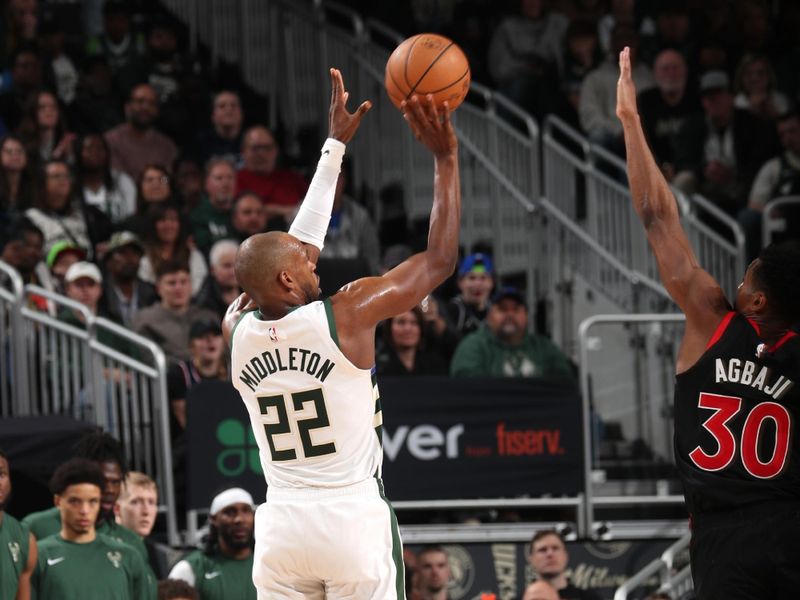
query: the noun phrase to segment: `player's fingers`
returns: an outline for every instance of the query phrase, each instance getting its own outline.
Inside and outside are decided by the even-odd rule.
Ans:
[[[334,68],[337,88],[337,94],[338,98],[343,98],[346,93],[345,90],[342,76],[340,70]]]
[[[440,117],[440,112],[433,99],[433,95],[428,95],[427,99],[428,101],[428,114],[430,122],[433,124],[435,129],[440,130],[442,125]]]
[[[408,111],[417,124],[422,124],[427,123],[427,118],[421,99],[416,95],[412,95],[412,96],[407,104]]]
[[[372,101],[366,100],[359,106],[355,113],[355,117],[360,120],[372,107]]]
[[[337,98],[337,94],[338,88],[335,74],[336,70],[333,68],[330,69],[331,85],[331,105],[335,105]]]
[[[342,102],[345,107],[349,98],[349,92],[346,92],[346,90],[343,94],[342,98],[343,98]]]

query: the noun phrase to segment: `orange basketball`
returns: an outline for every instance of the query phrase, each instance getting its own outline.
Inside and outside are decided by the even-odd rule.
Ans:
[[[399,108],[402,101],[409,99],[414,93],[420,96],[432,94],[438,107],[447,100],[452,111],[459,106],[468,93],[470,82],[470,68],[466,57],[461,48],[448,38],[437,34],[425,33],[416,35],[405,40],[392,53],[387,63],[385,73],[385,86],[392,103]]]

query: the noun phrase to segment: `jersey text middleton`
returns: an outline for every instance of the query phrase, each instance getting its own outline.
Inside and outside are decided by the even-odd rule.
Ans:
[[[318,379],[320,382],[324,382],[335,366],[335,362],[327,358],[323,360],[319,353],[303,348],[290,347],[287,354],[283,354],[281,349],[267,350],[253,357],[246,362],[239,376],[240,381],[247,385],[254,392],[261,381],[274,373],[282,371],[294,371],[307,373]]]

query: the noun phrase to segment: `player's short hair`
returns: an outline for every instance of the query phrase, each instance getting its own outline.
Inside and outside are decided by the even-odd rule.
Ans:
[[[162,262],[156,269],[156,279],[159,280],[165,276],[181,272],[190,273],[190,267],[186,262],[176,259],[170,259]]]
[[[191,600],[199,600],[199,595],[195,588],[185,581],[178,579],[167,579],[159,582],[157,596],[158,600],[171,600],[179,598],[187,598]]]
[[[55,495],[60,495],[70,486],[80,484],[91,484],[97,486],[101,491],[105,485],[105,477],[97,462],[84,458],[72,458],[58,467],[51,478],[49,485],[50,492]]]
[[[535,544],[542,539],[549,536],[555,536],[560,540],[563,545],[566,545],[563,537],[557,530],[553,529],[544,529],[536,532],[533,536],[531,540],[530,547],[532,552]]]
[[[117,439],[100,429],[96,429],[81,437],[74,449],[73,456],[79,458],[87,459],[98,463],[109,462],[113,462],[119,465],[123,478],[128,474],[128,465],[121,445]]]
[[[418,558],[426,554],[433,553],[441,553],[445,555],[445,556],[449,556],[448,552],[442,545],[438,544],[428,544],[423,547],[417,554]]]
[[[125,478],[122,485],[119,498],[124,499],[130,495],[130,488],[139,487],[153,489],[157,494],[158,490],[156,482],[146,474],[138,471],[130,471]]]
[[[771,314],[790,325],[796,325],[800,320],[800,304],[796,301],[800,294],[800,242],[793,240],[769,245],[760,252],[757,265],[753,272],[754,284],[765,293],[768,303],[768,308]]]

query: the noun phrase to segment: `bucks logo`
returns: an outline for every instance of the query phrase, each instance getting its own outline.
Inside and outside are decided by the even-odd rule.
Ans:
[[[259,475],[263,474],[259,457],[258,449],[252,428],[246,427],[237,419],[232,418],[223,420],[217,427],[216,432],[217,440],[224,448],[217,458],[216,464],[219,472],[226,477],[236,477],[245,472],[248,468],[253,472]]]
[[[8,546],[13,562],[15,563],[19,562],[20,554],[20,547],[18,542],[8,542]]]
[[[113,564],[115,568],[119,568],[121,564],[122,556],[120,552],[112,552],[107,552],[107,557],[112,564]]]

